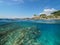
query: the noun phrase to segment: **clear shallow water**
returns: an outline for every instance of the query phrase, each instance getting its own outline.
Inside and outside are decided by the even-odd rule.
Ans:
[[[40,27],[41,33],[42,33],[40,38],[39,38],[38,42],[41,42],[42,44],[43,45],[60,45],[60,24],[40,24],[39,29]]]
[[[7,22],[4,22],[2,23],[0,22],[1,25],[0,25],[0,36],[1,36],[0,40],[2,40],[3,39],[3,41],[1,41],[1,43],[0,43],[1,45],[12,45],[15,44],[15,45],[19,45],[20,42],[21,42],[21,39],[23,40],[24,44],[21,43],[20,45],[60,45],[60,20],[38,20],[38,21],[36,20],[35,22],[34,20],[30,20],[30,21],[16,21],[16,22],[9,22],[7,23]],[[22,33],[26,31],[26,33],[23,34],[23,35],[26,34],[26,37],[24,36],[24,38],[21,36],[21,33]],[[14,43],[14,42],[19,40],[20,42],[16,44],[16,43]],[[31,43],[28,43],[30,40],[33,41]],[[25,40],[27,40],[27,38],[29,38],[29,40],[27,42]],[[39,34],[34,34],[34,32],[39,33]],[[23,32],[21,32],[21,30],[23,30]],[[26,31],[27,29],[28,31]],[[8,37],[7,35],[9,35]],[[6,39],[4,39],[6,37]],[[49,22],[49,23],[46,23]],[[10,31],[13,30],[13,31]],[[7,31],[8,31],[8,34]],[[30,32],[30,31],[32,31]],[[28,36],[28,35],[30,35]],[[33,39],[33,38],[35,38]],[[42,22],[43,22],[43,23]],[[45,23],[44,22],[45,22]],[[32,28],[31,27],[32,27]],[[31,29],[30,28],[31,28]],[[20,31],[20,32],[19,31]],[[26,33],[27,33],[27,34]],[[32,34],[33,33],[33,34]],[[29,37],[30,36],[30,37]],[[21,37],[22,37],[22,38]],[[31,38],[30,38],[31,37]],[[17,38],[17,39],[16,38]],[[6,40],[7,39],[7,40]],[[16,40],[15,39],[16,39]],[[5,41],[6,40],[6,41]]]

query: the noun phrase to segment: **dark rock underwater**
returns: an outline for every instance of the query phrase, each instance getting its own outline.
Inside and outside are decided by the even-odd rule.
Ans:
[[[0,26],[0,45],[39,45],[41,44],[37,43],[36,39],[37,41],[37,39],[40,35],[40,30],[38,30],[36,26],[32,25],[32,26],[27,25],[27,28],[26,25],[22,25],[24,24],[20,25],[19,22],[17,23],[8,23]]]
[[[50,23],[52,24],[48,23],[37,23],[37,20],[36,22],[28,21],[19,21],[15,22],[0,22],[0,45],[60,45],[60,23],[53,23],[54,24]],[[54,22],[55,22],[55,20],[53,21]],[[51,22],[50,20],[49,22]],[[58,22],[60,22],[59,20]],[[39,22],[39,21],[38,20],[38,22]],[[44,20],[44,22],[45,22],[45,21]],[[47,22],[48,22],[48,21],[47,20]],[[56,22],[57,22],[58,21],[56,21]]]

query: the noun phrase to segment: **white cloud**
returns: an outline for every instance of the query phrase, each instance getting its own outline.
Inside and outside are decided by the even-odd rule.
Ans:
[[[33,2],[38,0],[0,0],[0,4],[5,4],[9,5],[14,4],[20,4],[26,2],[24,1],[28,1]]]
[[[52,8],[47,8],[49,9],[44,9],[43,12],[39,13],[42,14],[50,15],[52,12],[57,11],[56,9]]]
[[[17,4],[24,3],[24,0],[0,0],[0,3],[7,4]]]

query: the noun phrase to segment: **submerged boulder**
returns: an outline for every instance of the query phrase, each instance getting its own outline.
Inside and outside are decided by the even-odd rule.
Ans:
[[[40,35],[40,29],[39,31],[35,25],[33,26],[24,27],[20,28],[16,28],[13,30],[9,30],[2,34],[0,34],[1,36],[0,41],[0,45],[39,45],[41,44],[37,43],[37,39]]]

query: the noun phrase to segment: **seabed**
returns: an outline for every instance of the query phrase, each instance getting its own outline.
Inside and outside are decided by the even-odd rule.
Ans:
[[[27,22],[11,22],[7,23],[2,24],[4,23],[1,24],[0,22],[1,25],[0,26],[0,45],[60,45],[60,24],[51,24],[47,23],[49,24],[43,23],[45,24],[41,23]]]

